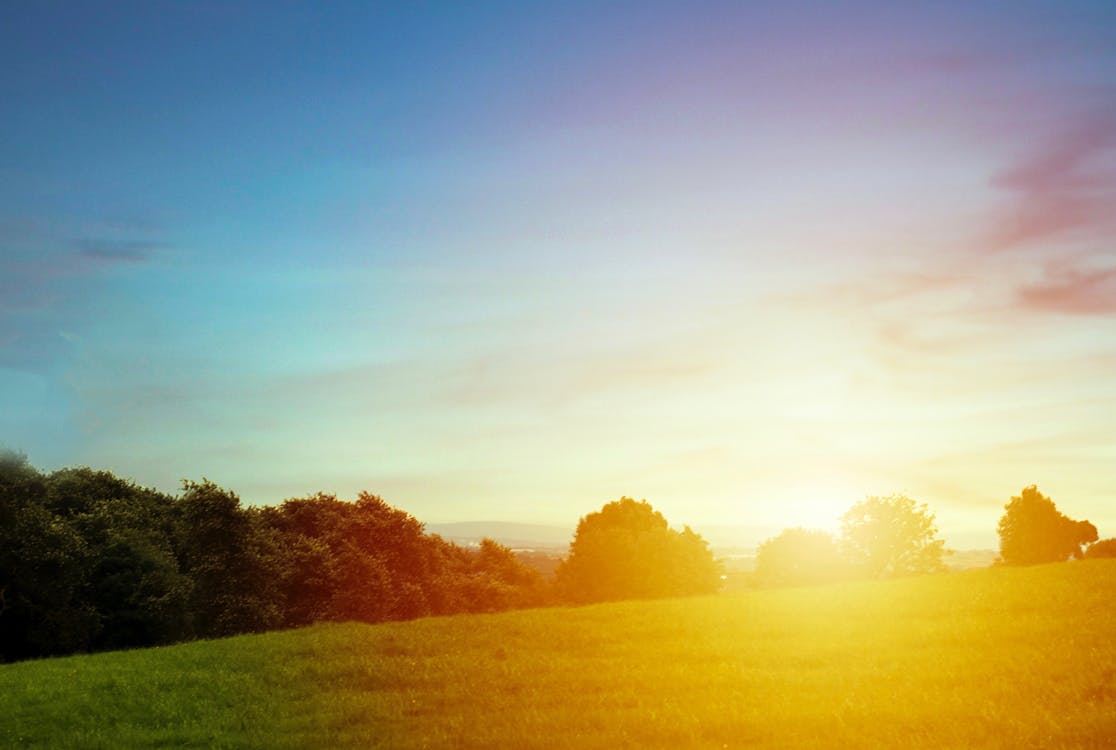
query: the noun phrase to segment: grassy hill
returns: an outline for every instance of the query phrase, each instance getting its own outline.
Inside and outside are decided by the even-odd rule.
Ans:
[[[27,662],[0,667],[0,746],[80,748],[161,747],[477,747],[632,748],[843,747],[1062,748],[1111,747],[1116,729],[1116,561],[1091,561],[1020,569],[993,569],[908,580],[750,593],[697,599],[631,603],[424,620],[375,626],[333,625],[147,650]]]

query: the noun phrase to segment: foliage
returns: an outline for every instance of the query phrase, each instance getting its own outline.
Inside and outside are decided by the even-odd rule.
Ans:
[[[377,622],[388,618],[393,605],[387,570],[367,529],[369,522],[359,525],[355,504],[343,502],[334,496],[320,493],[311,497],[288,500],[278,507],[256,509],[258,523],[269,539],[269,566],[275,575],[286,615],[284,625],[295,626],[323,620]]]
[[[76,650],[86,648],[97,634],[98,620],[95,610],[83,596],[89,562],[89,551],[84,541],[74,529],[54,516],[47,508],[47,479],[27,464],[26,457],[11,453],[0,453],[0,661]]]
[[[720,567],[703,539],[687,527],[681,532],[670,529],[664,517],[645,500],[640,502],[624,497],[581,519],[567,557],[557,568],[556,582],[559,592],[568,601],[580,603],[625,599],[642,599],[711,593],[720,586]]]
[[[838,580],[844,576],[846,567],[837,542],[832,534],[822,531],[799,528],[791,528],[783,531],[778,535],[763,542],[757,549],[755,563],[755,574],[759,583],[766,586],[819,584]]]
[[[1109,748],[1116,733],[1116,648],[1110,607],[1116,595],[1116,561],[1096,560],[1073,565],[988,569],[959,574],[670,601],[628,602],[573,609],[548,609],[375,625],[337,624],[152,649],[0,665],[0,747],[117,748],[168,747],[383,749],[453,748],[782,748]]]
[[[519,560],[511,550],[486,539],[478,549],[463,548],[426,533],[416,519],[366,492],[350,503],[325,494],[289,500],[277,507],[243,508],[237,495],[207,480],[185,482],[177,499],[86,467],[63,469],[45,476],[18,454],[0,454],[0,661],[71,652],[164,644],[192,637],[214,637],[329,621],[381,622],[437,614],[493,611],[544,604],[551,594],[539,574]]]
[[[140,511],[157,514],[159,510],[166,511],[171,503],[171,499],[155,491],[137,486],[106,471],[95,471],[87,467],[63,468],[51,474],[47,480],[46,506],[53,514],[67,518],[93,511],[95,506],[118,501],[130,501],[136,508],[149,507],[150,511]],[[163,525],[165,518],[159,517],[158,523]],[[148,520],[155,520],[154,515]]]
[[[1023,489],[1019,496],[1013,496],[997,526],[1000,539],[1000,558],[1003,563],[1011,565],[1023,565],[1063,561],[1082,556],[1082,546],[1098,539],[1097,528],[1087,521],[1075,521],[1060,513],[1051,499],[1041,493],[1034,484]]]
[[[1085,551],[1083,557],[1089,559],[1116,558],[1116,538],[1109,538],[1092,543]]]
[[[577,603],[684,596],[715,592],[721,585],[721,568],[703,538],[687,527],[677,532],[646,502],[624,497],[581,519],[567,557],[558,563],[553,585],[510,549],[486,538],[478,547],[462,547],[425,532],[420,521],[367,492],[351,502],[321,493],[271,506],[244,508],[236,494],[209,481],[185,481],[177,498],[83,466],[42,474],[18,454],[0,453],[0,662],[72,652],[165,644],[195,637],[215,637],[334,621],[380,622],[459,613],[486,613],[544,605],[556,600]],[[826,533],[793,528],[762,544],[757,555],[757,578],[767,586],[835,581],[854,568],[876,577],[940,570],[943,546],[927,507],[900,495],[860,501],[844,515],[839,545]],[[1008,562],[1083,555],[1080,546],[1098,537],[1092,524],[1069,520],[1032,486],[1010,504],[1000,524],[1003,558]],[[1091,545],[1085,557],[1116,556],[1116,539]]]
[[[177,542],[178,554],[183,569],[193,582],[193,594],[190,604],[194,633],[200,637],[216,637],[246,632],[259,632],[279,625],[282,617],[277,604],[274,577],[267,568],[263,545],[254,531],[251,516],[242,510],[238,495],[204,479],[200,483],[187,480],[183,482],[183,494],[176,505],[178,528]]]
[[[547,602],[547,592],[541,574],[521,561],[511,549],[485,537],[481,543],[478,551],[472,558],[467,580],[470,586],[469,597],[471,604],[469,612],[493,612],[541,605]]]
[[[194,588],[194,581],[181,571],[175,554],[170,505],[161,502],[151,505],[134,496],[98,501],[73,517],[72,526],[81,535],[89,549],[90,565],[88,572],[87,595],[99,618],[99,633],[89,647],[97,649],[147,646],[185,638],[191,634],[190,605]]]
[[[892,495],[884,497],[869,497],[851,507],[841,518],[842,544],[847,560],[854,566],[873,578],[931,573],[943,570],[944,541],[936,538],[937,532],[934,517],[925,504],[920,505],[906,495]]]

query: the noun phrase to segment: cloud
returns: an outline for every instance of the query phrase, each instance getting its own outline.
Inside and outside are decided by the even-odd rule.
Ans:
[[[1101,269],[1084,269],[1068,268],[1055,265],[1047,267],[1045,278],[1040,282],[1021,288],[1018,293],[1018,300],[1021,306],[1028,309],[1083,315],[1116,315],[1116,267]]]
[[[147,262],[155,249],[164,245],[146,242],[105,244],[100,241],[82,242],[82,249],[78,252],[59,251],[44,243],[37,246],[30,252],[0,246],[0,315],[38,310],[51,307],[61,298],[59,287],[65,280],[77,278],[89,279],[101,275],[111,266],[122,264],[137,264]]]
[[[150,260],[154,253],[166,247],[165,243],[143,240],[116,240],[95,238],[74,239],[74,245],[79,249],[78,258],[87,259],[105,263],[141,263]]]
[[[148,263],[157,251],[168,246],[164,243],[148,239],[107,237],[103,234],[127,233],[130,228],[115,226],[108,230],[60,219],[46,220],[29,217],[0,217],[0,366],[41,373],[65,358],[72,342],[61,331],[79,331],[91,312],[99,308],[96,301],[103,292],[107,273],[115,267]],[[135,234],[148,232],[147,228],[133,228]]]
[[[1026,247],[1045,240],[1061,239],[1078,234],[1096,234],[1112,228],[1111,207],[1116,199],[1116,174],[1104,170],[1105,161],[1116,153],[1116,111],[1088,116],[1032,150],[1028,155],[994,177],[992,185],[1012,195],[1008,207],[995,221],[986,242],[988,250],[1002,251]]]

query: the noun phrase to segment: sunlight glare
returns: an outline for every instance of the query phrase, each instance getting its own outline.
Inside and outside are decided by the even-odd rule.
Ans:
[[[786,526],[820,530],[836,534],[840,528],[840,518],[859,498],[852,483],[840,478],[826,477],[807,480],[791,486],[786,491],[781,515],[786,518]]]

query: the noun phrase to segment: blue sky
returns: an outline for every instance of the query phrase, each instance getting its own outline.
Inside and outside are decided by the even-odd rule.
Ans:
[[[647,498],[676,523],[825,526],[863,495],[904,491],[932,506],[948,538],[991,542],[1002,504],[1034,482],[1066,511],[1116,535],[1116,219],[1116,8],[1107,3],[821,4],[576,4],[23,3],[0,10],[0,440],[45,468],[89,463],[167,490],[202,474],[260,503],[322,490],[348,497],[365,488],[430,522],[487,518],[568,524],[621,494]]]

